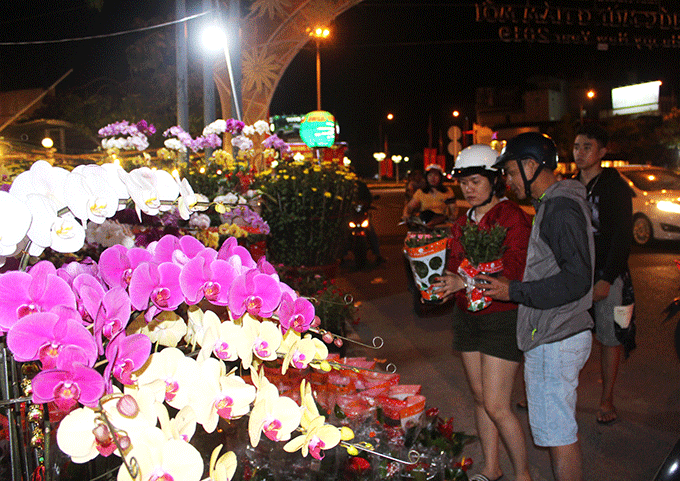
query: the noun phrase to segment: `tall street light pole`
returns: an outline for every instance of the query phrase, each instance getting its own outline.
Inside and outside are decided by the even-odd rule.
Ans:
[[[316,93],[317,95],[316,110],[321,110],[321,73],[320,50],[320,41],[325,39],[330,35],[330,30],[326,27],[321,26],[308,30],[309,36],[315,38],[316,48]]]
[[[184,21],[177,24],[175,28],[176,38],[176,78],[177,100],[177,122],[180,127],[188,132],[188,87],[187,83],[188,75],[188,40],[187,23]],[[186,15],[186,11],[185,0],[175,0],[176,19],[183,19]]]

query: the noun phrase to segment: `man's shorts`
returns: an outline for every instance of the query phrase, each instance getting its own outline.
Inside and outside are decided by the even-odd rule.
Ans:
[[[593,315],[595,323],[596,339],[606,346],[616,346],[620,344],[615,335],[614,320],[614,308],[622,304],[623,279],[619,275],[611,286],[608,297],[593,304]]]
[[[575,417],[577,395],[576,390],[580,373],[590,354],[592,342],[592,335],[589,329],[560,341],[542,345],[525,352],[525,374],[530,427],[535,444],[544,447],[552,447],[572,444],[578,440],[577,434],[578,428]]]

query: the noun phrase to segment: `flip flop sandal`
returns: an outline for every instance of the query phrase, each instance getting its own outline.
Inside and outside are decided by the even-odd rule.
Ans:
[[[610,425],[618,421],[618,416],[615,410],[611,410],[613,411],[599,411],[597,415],[596,422],[601,425]],[[599,419],[599,417],[606,416],[610,416],[608,415],[613,415],[613,418],[612,418],[608,420]]]

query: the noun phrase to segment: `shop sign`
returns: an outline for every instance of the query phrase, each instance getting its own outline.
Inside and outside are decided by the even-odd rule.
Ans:
[[[518,1],[499,2],[488,0],[475,5],[475,20],[480,23],[485,23],[498,25],[498,37],[505,42],[517,42],[597,45],[601,49],[607,49],[609,45],[626,46],[634,46],[638,48],[680,48],[680,13],[675,6],[662,0],[633,0],[624,2],[611,0],[534,2]]]
[[[304,116],[300,124],[300,136],[304,143],[311,148],[329,147],[333,145],[335,141],[336,125],[334,116],[328,112],[324,111],[312,111]]]

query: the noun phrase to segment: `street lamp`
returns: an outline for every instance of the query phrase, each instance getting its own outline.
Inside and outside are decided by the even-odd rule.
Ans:
[[[389,153],[387,136],[386,132],[383,138],[383,123],[382,119],[379,123],[379,143],[378,148],[383,148],[384,152]],[[394,119],[394,115],[392,113],[388,113],[385,118],[389,121],[391,121]]]
[[[395,172],[396,170],[396,182],[399,183],[399,164],[400,164],[402,160],[402,156],[400,155],[393,155],[392,154],[391,159],[396,165]]]
[[[321,74],[320,51],[320,41],[325,39],[330,35],[330,31],[327,27],[319,26],[312,29],[308,29],[309,36],[315,39],[316,47],[316,79],[317,101],[317,106],[316,110],[321,110]]]
[[[583,125],[584,121],[585,113],[586,115],[585,107],[582,100],[580,104],[579,116],[580,120],[580,124]],[[595,97],[596,96],[596,92],[594,90],[590,89],[586,92],[585,96],[588,100],[592,101]]]
[[[386,158],[386,154],[383,152],[377,152],[373,154],[373,156],[378,163],[378,180],[381,180],[381,167],[380,163]]]
[[[240,121],[242,121],[242,117],[235,84],[233,70],[228,47],[228,40],[223,30],[215,24],[213,24],[206,28],[203,33],[203,42],[206,48],[214,50],[222,49],[224,53],[229,79],[232,96],[232,105],[234,109],[235,118]]]

